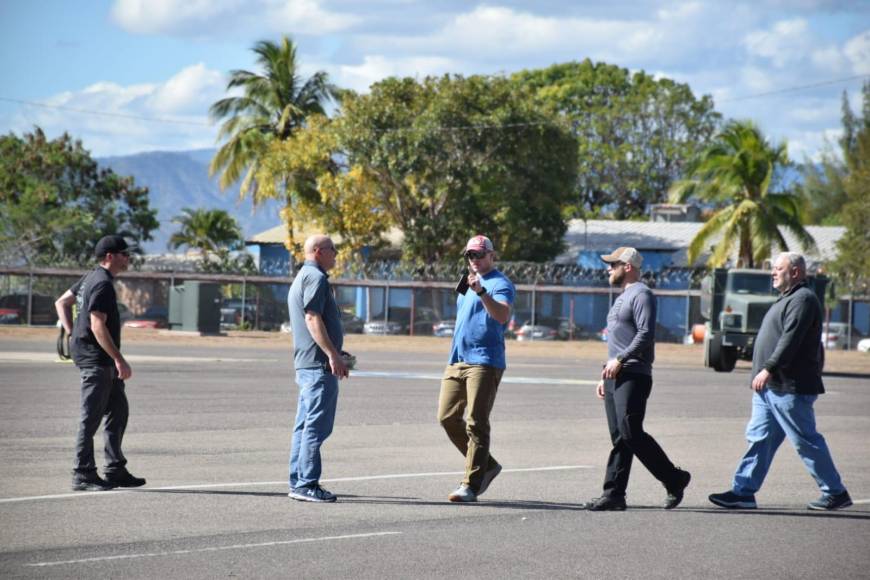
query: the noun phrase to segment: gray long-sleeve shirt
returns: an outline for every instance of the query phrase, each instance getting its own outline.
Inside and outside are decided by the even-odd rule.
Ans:
[[[617,297],[607,316],[608,356],[612,360],[621,354],[624,359],[621,372],[651,375],[654,358],[654,337],[656,322],[656,300],[651,290],[640,281],[627,287],[623,293]]]
[[[821,329],[822,315],[821,306],[815,294],[804,282],[780,296],[766,313],[754,345],[753,360],[753,377],[763,368],[772,374],[767,387],[782,392],[801,394],[819,394],[825,392],[821,376]]]

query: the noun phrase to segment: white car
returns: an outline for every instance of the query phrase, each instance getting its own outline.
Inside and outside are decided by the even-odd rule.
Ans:
[[[829,350],[840,349],[848,349],[849,331],[849,327],[848,323],[842,322],[830,322],[822,324],[822,332],[821,339],[825,349]]]

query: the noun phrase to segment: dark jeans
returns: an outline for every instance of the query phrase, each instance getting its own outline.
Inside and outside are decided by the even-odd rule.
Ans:
[[[621,373],[615,381],[605,382],[605,409],[613,447],[609,456],[603,489],[605,496],[616,497],[625,497],[633,458],[635,455],[655,478],[664,484],[666,488],[676,481],[678,474],[675,467],[655,440],[643,430],[643,422],[645,415],[646,403],[652,389],[652,378],[647,375]]]
[[[129,411],[124,382],[118,378],[116,367],[92,367],[80,368],[81,382],[81,417],[76,442],[76,455],[74,475],[92,475],[96,470],[93,439],[105,415],[104,433],[105,474],[124,472],[127,461],[121,450],[122,441],[127,424]]]

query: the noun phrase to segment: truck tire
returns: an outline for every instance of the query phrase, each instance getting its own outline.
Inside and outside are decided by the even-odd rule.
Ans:
[[[716,372],[732,372],[736,365],[737,355],[736,348],[722,346],[721,335],[717,334],[713,334],[707,343],[706,356],[708,362],[708,366],[712,367]]]

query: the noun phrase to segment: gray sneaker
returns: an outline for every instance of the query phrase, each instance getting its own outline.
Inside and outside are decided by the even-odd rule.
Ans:
[[[298,501],[321,503],[331,503],[337,501],[337,496],[321,487],[318,485],[311,487],[301,487],[293,489],[288,495],[291,498]]]
[[[479,489],[476,495],[479,496],[483,494],[488,488],[491,482],[499,475],[502,470],[502,466],[499,464],[497,464],[493,467],[492,467],[485,472]]]
[[[471,488],[465,484],[461,484],[457,489],[448,496],[449,502],[461,503],[477,502],[477,496]]]
[[[846,508],[852,506],[853,503],[847,491],[841,493],[836,495],[824,494],[818,499],[808,504],[806,508],[813,510],[836,510]]]

